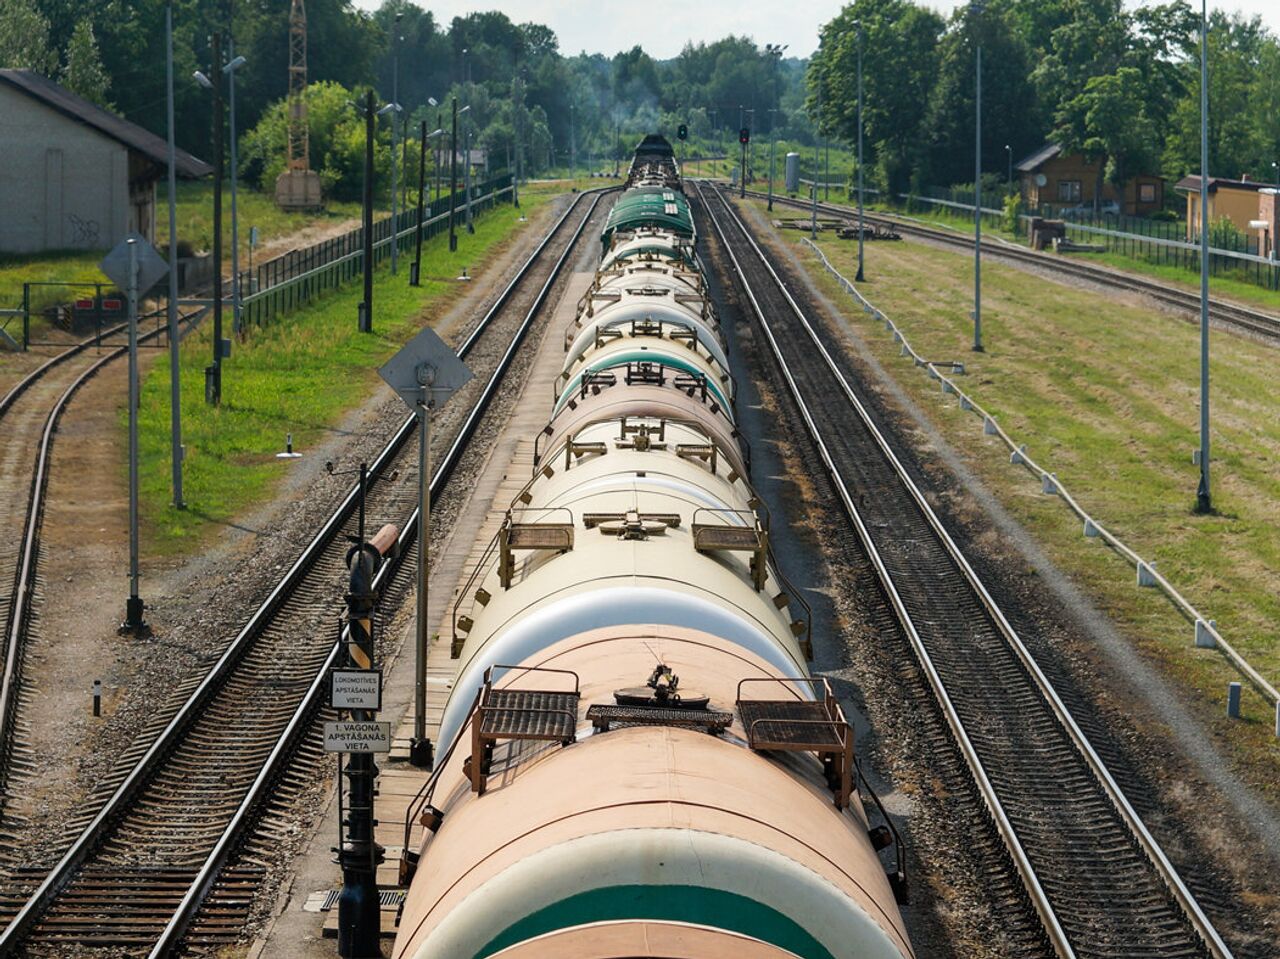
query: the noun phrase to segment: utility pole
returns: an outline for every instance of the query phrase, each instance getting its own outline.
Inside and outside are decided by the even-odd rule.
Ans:
[[[138,317],[138,240],[130,238],[128,242],[128,281],[127,288],[128,312],[129,491],[130,561],[130,594],[126,604],[126,616],[120,630],[143,636],[148,630],[144,618],[144,605],[139,593],[139,508],[138,504],[139,470],[138,406],[139,398],[137,321]]]
[[[389,115],[392,141],[390,156],[392,177],[390,194],[391,208],[390,232],[391,244],[391,275],[398,275],[398,235],[399,211],[397,206],[398,178],[399,173],[396,161],[397,138],[396,121],[396,115],[400,110],[399,104],[394,101],[379,109],[378,115]]]
[[[464,120],[464,147],[466,160],[464,164],[464,191],[465,201],[464,208],[465,212],[464,219],[468,234],[474,234],[475,230],[473,221],[471,204],[472,194],[471,172],[472,166],[471,141],[471,133],[469,121]],[[470,103],[464,110],[470,109]]]
[[[451,171],[451,187],[449,207],[449,251],[454,253],[457,249],[457,240],[455,223],[457,168],[457,122],[458,114],[457,99],[455,95],[452,99],[452,122],[450,167]]]
[[[371,89],[366,95],[365,109],[366,135],[363,192],[363,238],[363,300],[359,306],[358,331],[370,333],[374,330],[372,322],[374,251],[373,222],[374,148],[375,102],[374,94]]]
[[[180,401],[180,341],[178,325],[178,295],[176,200],[176,160],[174,90],[173,35],[172,29],[173,3],[169,0],[166,7],[167,133],[168,210],[169,222],[167,318],[169,345],[171,420],[171,459],[173,506],[179,509],[184,508]]]
[[[222,39],[220,31],[215,31],[212,38],[213,52],[213,65],[209,80],[213,85],[214,141],[213,252],[213,364],[206,372],[206,401],[215,406],[220,404],[222,389],[222,362],[223,354],[222,331],[222,200],[223,162],[223,113],[221,89],[222,79]]]
[[[741,127],[740,134],[741,160],[739,173],[740,199],[745,199],[746,165],[746,157],[749,138],[749,130],[745,127]]]
[[[1208,163],[1208,78],[1207,55],[1207,17],[1206,0],[1202,0],[1201,33],[1201,72],[1200,95],[1201,119],[1200,240],[1200,438],[1199,461],[1200,473],[1196,499],[1196,513],[1205,514],[1212,512],[1210,476],[1210,443],[1209,430],[1210,420],[1209,341],[1209,231],[1208,208],[1209,186]]]
[[[417,155],[417,227],[413,232],[413,264],[408,271],[408,283],[412,287],[421,287],[422,273],[422,203],[425,199],[426,177],[426,120],[422,120],[421,149]]]
[[[773,190],[775,166],[775,158],[776,134],[771,130],[770,152],[769,161],[768,194],[767,208],[770,213],[773,209]]]
[[[570,113],[570,178],[571,182],[575,180],[576,174],[576,140],[574,120],[575,107],[571,102],[569,107]]]
[[[229,61],[222,69],[228,76],[229,91],[231,188],[231,221],[232,243],[231,257],[232,269],[232,291],[233,333],[239,335],[241,331],[241,311],[240,304],[241,298],[238,250],[238,171],[237,132],[235,98],[235,70],[246,62],[243,57],[236,57],[234,53],[234,37],[228,35],[228,55]]]
[[[980,352],[984,350],[981,334],[981,217],[982,203],[981,180],[981,149],[982,145],[981,122],[981,99],[982,51],[979,18],[983,10],[983,2],[976,0],[970,5],[974,16],[974,32],[976,52],[975,105],[975,212],[974,216],[975,230],[974,265],[974,334],[973,351]]]
[[[816,226],[818,195],[818,189],[817,174],[820,168],[820,156],[821,140],[820,131],[821,117],[822,85],[819,81],[817,96],[817,107],[815,123],[814,167],[811,184],[812,195],[811,210],[811,239],[816,242]]]
[[[858,199],[858,265],[855,282],[864,282],[864,177],[863,152],[863,54],[864,36],[863,27],[860,20],[856,22],[858,31],[857,56],[857,177]]]

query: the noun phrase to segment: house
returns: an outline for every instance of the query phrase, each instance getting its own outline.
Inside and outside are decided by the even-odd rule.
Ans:
[[[1080,153],[1065,153],[1059,145],[1050,142],[1016,164],[1015,168],[1019,175],[1021,195],[1024,205],[1031,210],[1046,210],[1051,214],[1070,208],[1093,207],[1095,190],[1099,179],[1100,160],[1091,159]],[[1144,216],[1162,208],[1164,203],[1164,182],[1161,177],[1149,174],[1138,174],[1128,179],[1120,190],[1104,180],[1100,204],[1115,204],[1123,214]]]
[[[0,252],[23,253],[67,249],[110,249],[133,231],[153,241],[155,236],[156,182],[167,175],[167,140],[83,99],[41,75],[25,69],[0,69],[0,153],[4,158],[0,174]],[[211,166],[179,149],[175,166],[180,177],[199,178],[212,173]]]
[[[1222,219],[1228,220],[1243,235],[1257,234],[1260,255],[1269,255],[1266,251],[1274,247],[1275,199],[1273,194],[1266,192],[1267,184],[1252,179],[1246,175],[1236,179],[1209,176],[1208,181],[1208,217],[1211,225]],[[1175,189],[1186,194],[1187,210],[1187,241],[1193,241],[1199,238],[1201,176],[1190,175],[1177,182]],[[1265,228],[1255,224],[1266,223]]]

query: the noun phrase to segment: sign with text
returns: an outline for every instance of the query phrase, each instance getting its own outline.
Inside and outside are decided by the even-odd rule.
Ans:
[[[326,752],[341,753],[386,753],[390,751],[391,741],[391,733],[390,722],[374,721],[342,721],[324,723],[324,747]]]
[[[334,669],[330,674],[330,706],[339,709],[354,709],[378,711],[382,708],[381,672],[377,670],[345,669]]]

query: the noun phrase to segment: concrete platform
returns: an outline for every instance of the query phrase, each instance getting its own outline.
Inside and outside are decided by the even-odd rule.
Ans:
[[[507,509],[532,475],[534,442],[550,416],[553,402],[552,388],[564,358],[563,331],[574,319],[576,305],[592,280],[592,272],[573,273],[538,347],[538,353],[518,401],[444,547],[432,561],[428,606],[429,621],[437,624],[428,646],[426,734],[435,741],[445,700],[455,678],[457,661],[450,658],[453,602],[496,534]],[[414,662],[414,597],[410,595],[395,622],[400,631],[397,655],[384,666],[384,708],[379,718],[393,722],[393,751],[379,760],[376,839],[385,849],[385,860],[377,874],[383,894],[382,931],[386,939],[394,937],[399,901],[398,875],[406,812],[429,775],[408,763],[408,746],[413,734]],[[280,896],[272,922],[248,955],[274,959],[328,959],[336,954],[336,892],[342,880],[331,853],[339,838],[336,793],[331,791],[322,821],[296,861],[293,879]],[[419,827],[413,831],[414,843],[421,834]]]

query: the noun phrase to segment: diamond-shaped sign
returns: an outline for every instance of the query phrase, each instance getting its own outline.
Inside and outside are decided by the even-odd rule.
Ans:
[[[124,292],[129,289],[130,240],[135,241],[138,272],[137,277],[137,292],[140,297],[168,272],[168,264],[148,241],[138,233],[131,233],[113,248],[99,264],[100,269]]]
[[[431,327],[422,330],[378,371],[383,380],[395,390],[411,411],[417,411],[424,386],[429,390],[429,404],[433,409],[442,406],[450,396],[470,380],[473,374]]]

